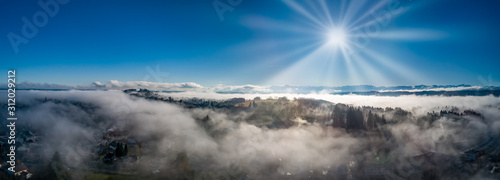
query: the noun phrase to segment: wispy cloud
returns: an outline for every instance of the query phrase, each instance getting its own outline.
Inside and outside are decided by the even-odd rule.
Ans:
[[[145,152],[140,161],[150,163],[159,162],[160,169],[168,173],[175,172],[175,157],[184,152],[192,169],[201,169],[205,172],[225,172],[223,175],[240,177],[246,174],[257,179],[283,179],[286,175],[307,174],[311,172],[326,172],[330,175],[352,162],[369,164],[374,161],[373,153],[383,152],[370,146],[371,139],[346,133],[340,129],[308,122],[299,117],[287,118],[278,114],[265,114],[271,117],[293,122],[298,125],[289,128],[275,129],[258,126],[254,122],[266,120],[249,118],[254,112],[241,111],[228,112],[224,110],[198,108],[194,109],[184,109],[176,104],[136,98],[119,91],[98,91],[94,92],[73,90],[64,92],[46,91],[19,91],[19,97],[23,97],[21,103],[27,103],[31,106],[21,110],[22,118],[46,134],[46,145],[53,151],[62,149],[61,153],[66,158],[73,148],[82,157],[89,152],[77,148],[89,146],[81,143],[82,139],[89,144],[98,144],[101,137],[111,130],[124,130],[134,137],[142,139]],[[391,149],[388,156],[401,167],[421,160],[410,161],[403,158],[421,154],[423,149],[441,152],[436,143],[447,148],[453,148],[448,141],[439,141],[439,137],[449,137],[453,140],[471,139],[470,144],[481,142],[488,133],[498,133],[500,128],[498,121],[500,97],[471,97],[413,96],[385,97],[350,95],[296,94],[294,95],[336,102],[352,103],[357,106],[400,107],[410,110],[416,118],[393,123],[385,128],[394,139],[384,141]],[[442,107],[451,105],[476,110],[483,115],[482,119],[471,117],[439,118],[423,127],[412,121],[424,116],[426,112],[439,111]],[[220,96],[264,96],[267,94],[216,94]],[[275,112],[272,107],[258,106],[265,112]],[[170,94],[181,94],[190,93],[201,95],[210,93],[183,92]],[[45,97],[56,101],[43,101],[35,100]],[[278,108],[278,112],[282,112],[286,115],[292,115],[287,111],[283,111]],[[457,150],[453,151],[444,151],[445,155],[453,153]],[[418,168],[422,163],[412,164]],[[200,120],[209,117],[205,123]],[[145,163],[143,168],[150,168]],[[278,107],[287,107],[275,104]],[[95,119],[104,119],[96,122]]]
[[[132,89],[140,88],[154,90],[179,91],[183,91],[197,89],[201,89],[204,87],[200,85],[192,82],[178,83],[164,83],[158,82],[136,81],[132,81],[122,82],[114,80],[112,80],[107,83],[102,83],[98,81],[92,83],[91,87],[98,89],[116,89],[114,90]]]
[[[173,83],[161,82],[137,81],[129,81],[123,82],[115,80],[111,80],[107,82],[96,81],[87,85],[70,85],[43,83],[25,82],[19,83],[17,87],[19,89],[52,90],[114,90],[137,89],[146,89],[154,91],[177,92],[209,93],[230,94],[344,94],[381,95],[408,95],[412,94],[423,95],[439,95],[439,92],[481,91],[485,91],[500,90],[498,87],[488,87],[464,85],[429,85],[407,86],[373,86],[369,85],[347,86],[340,86],[336,87],[328,86],[262,86],[249,84],[243,85],[225,85],[221,84],[214,86],[205,86],[192,82]],[[473,94],[471,95],[489,95],[488,94]],[[434,92],[430,94],[427,92]]]
[[[261,86],[246,84],[248,85],[236,86],[225,86],[221,84],[213,88],[209,88],[215,92],[228,93],[269,93],[273,92],[270,88]]]
[[[472,90],[478,90],[484,88],[479,86],[474,86],[466,87],[460,86],[462,87],[447,87],[431,88],[413,89],[407,89],[389,90],[381,90],[377,92],[415,92],[432,91],[455,91]]]

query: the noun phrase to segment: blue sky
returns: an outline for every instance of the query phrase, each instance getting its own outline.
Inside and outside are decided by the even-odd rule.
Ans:
[[[106,82],[110,80],[127,81],[154,81],[170,83],[193,82],[206,86],[255,84],[260,85],[319,85],[334,86],[368,84],[379,86],[393,85],[444,84],[498,85],[500,61],[500,23],[498,23],[500,2],[496,1],[408,0],[399,0],[398,13],[392,13],[387,24],[379,24],[377,33],[367,33],[366,27],[378,22],[375,13],[390,10],[390,2],[386,1],[299,1],[256,1],[244,0],[238,5],[232,5],[226,0],[219,1],[233,9],[223,13],[223,21],[218,15],[212,0],[135,1],[125,0],[93,1],[70,1],[66,4],[59,4],[59,10],[53,17],[47,16],[48,22],[37,28],[38,32],[32,37],[23,37],[23,16],[33,23],[33,17],[46,12],[34,1],[0,0],[0,22],[3,26],[0,30],[0,56],[2,69],[14,68],[18,70],[18,81],[24,81],[73,85],[86,84],[96,81]],[[344,41],[339,45],[331,45],[331,29],[341,29]],[[17,45],[17,54],[9,39],[9,32],[25,38],[28,42]],[[355,42],[364,32],[370,43],[360,48]],[[159,79],[152,76],[147,69],[157,69],[165,75]],[[341,52],[347,49],[355,50],[355,55],[346,55]],[[356,31],[346,27],[361,27]]]

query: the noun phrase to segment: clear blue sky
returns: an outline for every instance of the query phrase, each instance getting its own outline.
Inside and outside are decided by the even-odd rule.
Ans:
[[[18,70],[18,80],[35,82],[73,85],[86,84],[96,81],[106,82],[110,80],[127,81],[157,81],[148,75],[147,67],[156,68],[167,74],[161,81],[170,83],[193,82],[207,86],[220,84],[229,85],[253,84],[258,85],[327,85],[332,86],[366,84],[377,85],[456,84],[486,85],[477,78],[481,76],[487,80],[490,74],[495,85],[499,85],[500,73],[500,10],[500,1],[412,0],[400,0],[402,12],[392,15],[387,25],[381,26],[377,34],[368,35],[370,43],[362,48],[356,48],[352,43],[357,36],[353,30],[345,29],[345,47],[357,49],[357,58],[349,59],[340,53],[340,47],[328,45],[330,29],[322,27],[343,27],[339,21],[344,18],[343,25],[362,26],[377,21],[374,16],[364,14],[388,9],[387,2],[381,3],[373,1],[327,1],[323,4],[319,1],[267,1],[242,0],[241,4],[232,6],[225,0],[219,0],[234,9],[224,13],[221,21],[212,0],[172,0],[144,1],[116,0],[98,1],[94,0],[78,1],[74,0],[64,5],[60,4],[58,12],[52,17],[47,15],[48,22],[37,28],[38,32],[32,37],[23,37],[23,16],[33,23],[33,17],[44,10],[34,1],[0,0],[0,47],[1,69],[14,68]],[[17,54],[9,39],[9,32],[25,38],[28,43],[19,43]]]

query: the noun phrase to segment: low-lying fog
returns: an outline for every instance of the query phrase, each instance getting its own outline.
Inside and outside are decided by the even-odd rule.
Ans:
[[[17,91],[19,126],[32,130],[43,136],[47,159],[56,151],[60,152],[65,162],[72,167],[88,167],[89,155],[97,153],[94,146],[104,143],[103,137],[110,132],[121,132],[125,139],[133,139],[141,142],[140,162],[134,168],[141,172],[160,171],[159,176],[174,178],[218,177],[228,179],[246,177],[252,179],[281,179],[285,176],[292,179],[300,179],[313,176],[320,178],[360,177],[356,173],[368,174],[366,167],[382,165],[390,169],[382,176],[406,178],[412,175],[414,169],[426,170],[434,168],[437,172],[432,173],[436,176],[451,176],[455,171],[449,169],[457,160],[456,156],[459,152],[496,136],[500,128],[500,98],[491,96],[444,97],[440,96],[405,96],[393,97],[346,95],[306,94],[226,94],[204,93],[159,93],[164,97],[209,99],[220,100],[241,97],[250,101],[257,97],[262,99],[287,97],[288,101],[264,104],[248,109],[184,108],[178,104],[158,101],[132,96],[121,91]],[[357,111],[361,114],[360,129],[346,131],[341,124],[336,128],[334,120],[338,112],[345,113],[341,117],[356,116]],[[311,106],[295,103],[294,99],[307,98],[331,102]],[[429,152],[439,154],[431,163],[418,157]],[[384,118],[384,124],[367,122],[370,117]],[[457,112],[457,116],[440,114],[441,110]],[[465,110],[472,110],[481,115],[465,115]],[[284,126],[275,126],[275,121],[283,121]],[[345,127],[354,126],[347,121]],[[360,106],[373,106],[365,108]]]

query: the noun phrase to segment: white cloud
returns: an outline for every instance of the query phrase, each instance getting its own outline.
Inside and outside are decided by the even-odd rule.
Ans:
[[[370,149],[369,140],[351,135],[340,129],[326,127],[313,123],[309,124],[301,119],[290,119],[302,125],[283,129],[271,129],[260,127],[237,119],[246,119],[247,114],[206,109],[184,109],[178,105],[130,96],[118,90],[104,91],[82,91],[73,90],[69,91],[18,91],[19,103],[30,104],[30,108],[19,110],[20,118],[34,125],[43,127],[39,129],[47,132],[48,140],[55,140],[53,149],[65,147],[78,148],[82,134],[90,136],[90,143],[94,143],[91,139],[101,137],[109,128],[126,130],[134,133],[135,137],[142,138],[144,147],[147,147],[148,153],[141,157],[141,161],[148,162],[156,160],[167,170],[179,152],[186,152],[194,169],[201,165],[196,163],[204,161],[203,168],[219,172],[238,173],[237,169],[226,169],[233,162],[246,172],[251,173],[254,178],[282,179],[282,174],[315,171],[327,171],[353,161],[364,162],[369,161],[374,149]],[[263,98],[287,96],[288,98],[299,97],[321,99],[336,103],[345,103],[360,106],[391,107],[401,107],[423,115],[425,111],[440,110],[436,107],[453,106],[475,109],[483,114],[486,120],[493,123],[492,127],[481,121],[472,121],[465,126],[454,119],[442,118],[424,128],[410,122],[398,124],[389,129],[395,138],[393,143],[391,157],[397,158],[396,153],[407,156],[420,153],[419,148],[433,149],[436,138],[453,135],[459,138],[467,137],[473,145],[491,129],[498,130],[500,126],[496,121],[499,117],[500,98],[491,96],[448,97],[438,96],[402,96],[396,97],[314,94],[220,94],[212,92],[197,92],[189,91],[178,93],[161,93],[167,95],[223,99],[234,97],[244,97],[248,99],[258,96]],[[66,100],[91,104],[91,108],[83,110],[80,105],[35,101],[44,98]],[[79,125],[83,122],[93,122],[97,119],[101,120],[98,125],[86,127]],[[111,82],[103,85],[125,87],[128,83]],[[207,125],[200,124],[199,120],[208,115],[211,117]]]
[[[229,93],[271,93],[272,91],[272,90],[266,87],[253,85],[247,84],[248,85],[236,86],[229,86],[219,85],[210,89],[214,91],[214,92]]]
[[[133,81],[121,82],[116,80],[112,80],[107,83],[102,83],[98,81],[92,84],[94,88],[99,89],[114,89],[118,90],[129,89],[138,89],[138,88],[154,90],[177,91],[183,91],[203,88],[204,87],[200,85],[192,82],[178,83],[161,83],[157,82],[137,81]]]
[[[49,83],[38,83],[26,81],[27,82],[24,82],[16,84],[18,89],[73,89],[77,88],[77,86],[73,86],[57,84]],[[7,87],[6,85],[2,87]]]
[[[129,81],[123,82],[115,80],[111,80],[108,82],[104,82],[96,81],[88,85],[74,85],[76,86],[67,85],[43,83],[24,82],[16,84],[18,89],[58,89],[69,90],[73,89],[86,90],[114,90],[137,89],[147,89],[155,91],[175,91],[201,93],[212,93],[212,92],[224,94],[301,94],[305,95],[316,94],[344,94],[348,93],[359,94],[365,94],[388,93],[391,95],[404,95],[426,91],[432,91],[436,92],[445,91],[458,91],[477,90],[479,91],[500,90],[496,87],[486,87],[462,85],[454,86],[422,86],[406,86],[384,87],[378,87],[366,85],[356,86],[328,87],[330,86],[262,86],[249,84],[243,85],[225,85],[221,84],[214,86],[203,86],[194,82],[172,83],[166,83],[142,81]],[[5,83],[3,86],[6,87]]]
[[[431,88],[418,89],[402,90],[404,89],[396,90],[381,90],[377,92],[415,92],[432,91],[455,91],[472,90],[478,90],[484,87],[476,86],[471,86],[469,87],[449,87]]]
[[[419,96],[415,95],[393,96],[377,96],[373,95],[369,96],[359,95],[346,95],[324,94],[297,94],[287,93],[277,94],[273,93],[267,94],[221,94],[210,92],[203,93],[199,92],[179,92],[177,93],[159,93],[164,96],[170,96],[175,98],[192,97],[214,99],[220,100],[241,97],[247,99],[252,99],[256,97],[261,97],[262,99],[271,98],[286,97],[290,99],[295,98],[308,98],[325,100],[334,103],[341,103],[359,106],[388,107],[396,108],[397,107],[420,114],[429,112],[430,111],[447,106],[469,107],[473,109],[480,109],[485,106],[493,104],[498,105],[500,104],[500,97],[491,96]]]

